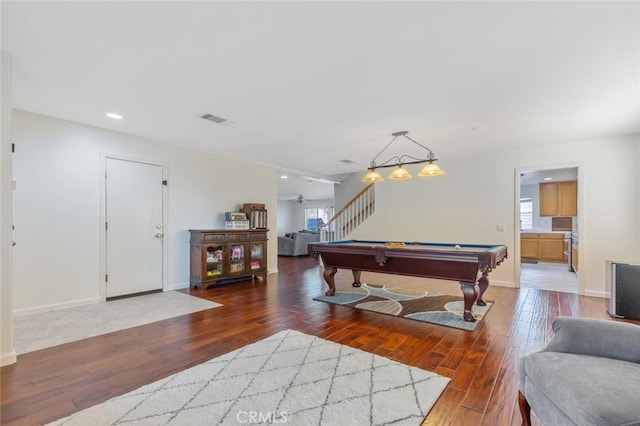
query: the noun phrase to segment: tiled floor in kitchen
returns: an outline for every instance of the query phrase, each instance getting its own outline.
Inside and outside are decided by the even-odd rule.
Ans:
[[[547,263],[543,262],[537,263],[523,263],[521,265],[521,278],[520,285],[524,288],[532,288],[571,293],[578,293],[578,285],[576,273],[568,271],[568,267],[566,263]]]

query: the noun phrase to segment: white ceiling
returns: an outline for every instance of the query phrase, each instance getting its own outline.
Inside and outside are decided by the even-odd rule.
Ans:
[[[278,198],[281,200],[297,200],[300,195],[306,200],[334,200],[334,184],[339,182],[347,176],[339,175],[334,175],[335,180],[330,180],[321,178],[319,179],[312,176],[303,176],[291,173],[281,171],[278,175],[279,179],[278,184]]]
[[[522,172],[520,180],[521,185],[529,185],[536,184],[547,181],[559,181],[578,180],[578,169],[574,167],[573,168],[555,169],[535,170]]]
[[[365,170],[372,158],[391,140],[391,132],[408,129],[411,137],[434,150],[444,169],[448,158],[479,152],[640,132],[640,2],[622,2],[153,2],[21,2],[2,1],[2,49],[12,53],[13,101],[15,108],[274,166],[303,176],[326,177]],[[424,153],[399,140],[390,155],[406,153],[424,157]],[[208,113],[228,119],[232,124],[220,125],[199,118]],[[125,117],[118,122],[105,117],[106,112],[118,112]]]

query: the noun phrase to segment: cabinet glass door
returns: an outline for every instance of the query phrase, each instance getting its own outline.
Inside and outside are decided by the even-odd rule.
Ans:
[[[263,268],[264,256],[264,243],[251,243],[251,260],[250,264],[251,270],[258,270]]]
[[[223,274],[223,246],[207,246],[205,253],[205,277],[212,277],[219,276]]]
[[[245,269],[245,244],[229,244],[229,273],[232,274],[239,273],[243,273]]]

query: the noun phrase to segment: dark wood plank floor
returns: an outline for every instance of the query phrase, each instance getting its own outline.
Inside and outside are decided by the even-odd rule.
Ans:
[[[489,288],[485,298],[495,300],[495,304],[474,332],[470,332],[317,302],[311,299],[326,290],[316,262],[307,257],[279,259],[279,273],[270,275],[267,282],[248,282],[222,286],[204,291],[192,290],[191,294],[225,304],[221,307],[20,355],[17,363],[1,369],[1,425],[43,424],[68,415],[167,376],[285,329],[291,328],[435,372],[451,378],[451,382],[423,423],[430,425],[504,425],[521,424],[516,402],[517,379],[516,364],[521,355],[540,349],[551,338],[550,323],[558,315],[608,319],[603,299],[532,289]],[[443,286],[421,279],[371,274],[371,282],[412,280],[411,284],[441,286],[430,290],[458,294],[458,285],[450,282]],[[346,282],[351,275],[341,270],[336,279]]]

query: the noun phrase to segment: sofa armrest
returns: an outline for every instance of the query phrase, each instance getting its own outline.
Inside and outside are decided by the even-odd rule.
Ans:
[[[278,254],[281,255],[293,255],[295,241],[292,239],[287,237],[279,236],[278,237]]]
[[[565,317],[557,317],[552,324],[555,335],[551,341],[543,350],[547,352],[560,352],[596,356],[640,363],[640,326],[628,323],[605,320]]]
[[[308,239],[301,237],[299,233],[296,236],[294,250],[294,255],[298,256],[303,255],[308,255],[308,243],[309,243]]]

